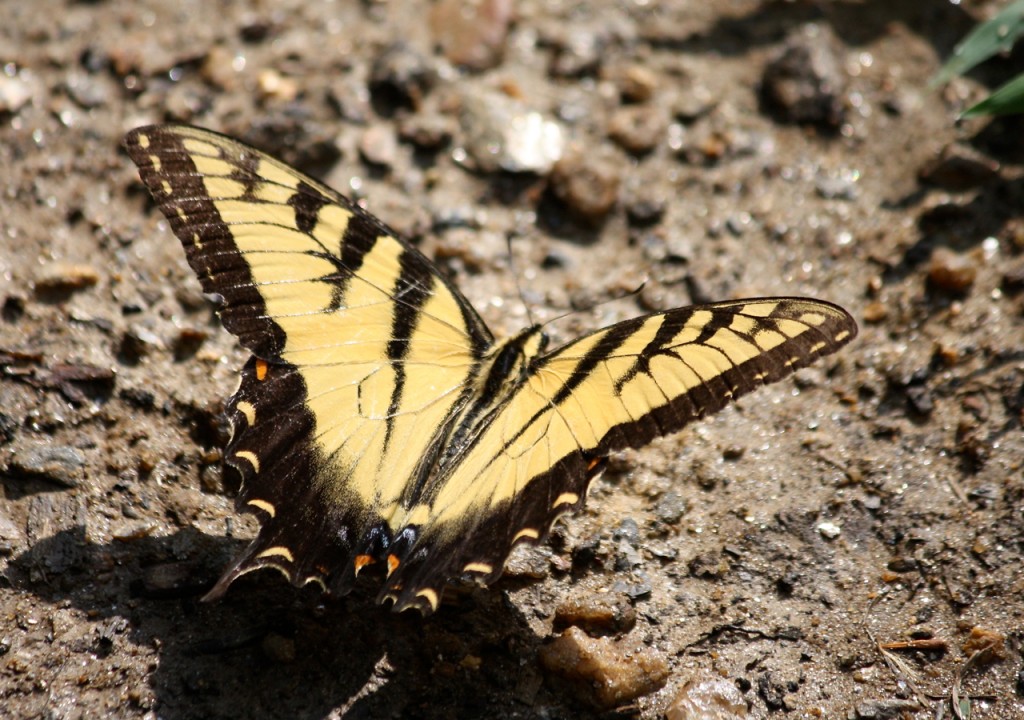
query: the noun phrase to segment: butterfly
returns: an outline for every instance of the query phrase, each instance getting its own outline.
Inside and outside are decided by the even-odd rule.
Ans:
[[[184,125],[156,125],[130,131],[124,145],[161,212],[166,216],[205,292],[221,296],[221,323],[251,354],[225,410],[232,430],[224,461],[240,475],[239,510],[256,514],[260,533],[206,596],[217,599],[239,575],[273,567],[299,587],[312,583],[335,596],[347,593],[366,566],[383,570],[378,601],[431,613],[438,608],[445,585],[459,578],[489,583],[498,578],[513,546],[544,541],[556,517],[581,508],[589,485],[615,450],[640,446],[713,412],[761,385],[779,380],[851,341],[858,329],[845,309],[819,300],[784,297],[747,299],[681,308],[620,321],[549,352],[542,327],[535,325],[499,342],[455,285],[424,255],[371,214],[335,191],[253,148],[216,133]]]

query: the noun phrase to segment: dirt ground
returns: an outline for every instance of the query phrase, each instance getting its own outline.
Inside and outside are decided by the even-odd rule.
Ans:
[[[0,718],[574,718],[633,713],[655,717],[951,718],[951,697],[976,719],[1024,718],[1024,228],[1024,144],[1020,119],[956,121],[960,111],[1024,67],[1019,52],[935,91],[926,84],[958,39],[1001,3],[900,0],[488,2],[491,12],[464,22],[457,11],[432,24],[424,2],[232,2],[0,2],[0,481]],[[230,479],[218,463],[226,429],[219,413],[246,355],[223,329],[119,143],[129,128],[170,119],[210,127],[254,143],[353,195],[440,261],[499,335],[550,318],[556,340],[650,310],[748,295],[808,295],[842,304],[861,324],[860,338],[833,357],[651,447],[614,458],[581,514],[560,520],[548,544],[516,555],[495,587],[451,594],[437,615],[394,614],[373,604],[374,582],[340,601],[293,589],[272,572],[245,577],[217,604],[198,601],[256,526],[233,512]],[[547,157],[527,134],[526,167],[494,164],[495,143],[474,139],[473,118],[495,132],[518,126],[486,115],[495,107],[558,129]],[[587,617],[599,657],[540,661],[573,615]],[[718,687],[721,715],[684,713],[695,687]]]

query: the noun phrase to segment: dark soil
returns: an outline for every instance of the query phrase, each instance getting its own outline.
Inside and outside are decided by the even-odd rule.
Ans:
[[[741,693],[748,717],[952,718],[951,696],[970,705],[971,718],[1024,719],[1024,183],[1021,119],[957,121],[958,113],[1022,69],[1018,52],[935,91],[926,84],[957,41],[1000,2],[807,1],[516,3],[507,38],[489,41],[482,31],[502,18],[473,20],[451,41],[419,2],[142,3],[137,2],[0,2],[0,488],[0,718],[589,717],[615,711],[662,717],[691,680],[725,679]],[[646,449],[614,457],[581,514],[559,520],[550,543],[514,555],[504,579],[490,588],[452,594],[434,617],[392,613],[373,604],[374,583],[339,601],[296,590],[272,572],[247,576],[213,605],[198,600],[255,529],[250,519],[235,515],[219,456],[226,430],[220,411],[246,355],[224,330],[119,144],[125,130],[172,119],[236,135],[358,197],[442,264],[498,334],[568,314],[549,327],[556,340],[650,310],[750,295],[808,295],[842,304],[861,322],[861,337],[832,358]],[[593,689],[538,661],[568,603],[598,608],[611,597],[621,615],[602,630],[668,670],[663,689],[595,709]],[[561,124],[569,142],[560,166],[507,173],[469,153],[464,111],[475,97],[509,97]],[[485,66],[460,70],[443,53]]]

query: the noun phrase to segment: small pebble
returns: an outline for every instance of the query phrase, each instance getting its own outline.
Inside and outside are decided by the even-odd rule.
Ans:
[[[340,119],[356,125],[367,125],[371,114],[370,103],[370,92],[364,83],[346,73],[342,73],[331,79],[327,89],[327,100]]]
[[[87,458],[74,447],[55,445],[45,445],[16,450],[11,457],[8,471],[14,474],[38,477],[49,480],[66,487],[77,487],[85,477],[84,470]]]
[[[20,548],[25,543],[25,537],[20,525],[10,518],[5,508],[0,505],[0,556],[6,557],[12,554],[15,550]]]
[[[904,393],[908,403],[909,408],[918,416],[926,417],[930,416],[934,409],[934,400],[931,390],[926,386],[922,384],[915,384],[905,388]]]
[[[916,572],[918,569],[918,563],[913,557],[907,556],[893,557],[887,564],[887,568],[891,571],[901,573]]]
[[[179,287],[174,290],[174,296],[178,303],[188,312],[195,312],[205,309],[210,308],[212,304],[203,294],[199,289],[190,287]]]
[[[692,558],[688,564],[688,572],[693,577],[705,579],[711,579],[723,577],[731,568],[729,561],[722,553],[704,552],[696,555]]]
[[[29,102],[32,96],[32,88],[30,83],[20,75],[10,76],[0,73],[0,114],[12,114],[16,113]]]
[[[151,446],[149,442],[144,440],[135,446],[136,462],[136,468],[141,476],[147,476],[158,466],[160,459],[160,455]]]
[[[962,650],[968,657],[977,653],[983,653],[979,658],[985,664],[989,664],[1006,659],[1009,655],[1006,645],[1006,639],[1003,634],[980,626],[971,627],[968,639],[963,643]]]
[[[787,682],[775,673],[767,670],[760,673],[757,679],[757,692],[771,711],[786,710],[792,709],[789,705],[785,695],[796,690],[793,683]]]
[[[455,122],[446,115],[418,113],[405,116],[401,119],[398,130],[400,138],[404,141],[411,143],[419,149],[429,151],[439,149],[450,144],[455,132]]]
[[[825,25],[808,24],[795,31],[788,39],[781,53],[766,66],[762,79],[762,95],[766,104],[783,119],[791,122],[813,124],[835,129],[842,123],[844,114],[842,97],[845,85],[845,80],[835,38]]]
[[[655,649],[629,639],[617,641],[607,638],[590,638],[582,629],[570,627],[551,643],[541,648],[538,654],[542,668],[572,682],[581,698],[604,710],[622,706],[638,698],[656,691],[664,686],[669,676],[669,667],[663,655]]]
[[[618,89],[622,100],[629,103],[644,103],[652,99],[658,88],[659,82],[658,75],[653,71],[642,65],[630,64],[623,67],[619,67],[605,73],[614,83]]]
[[[824,537],[828,539],[836,539],[841,533],[841,527],[834,523],[825,521],[819,524],[817,527],[818,532]]]
[[[217,89],[229,91],[235,90],[239,83],[239,75],[234,62],[234,53],[222,45],[215,45],[207,53],[199,69],[200,75],[207,84]]]
[[[610,589],[614,593],[620,593],[633,600],[649,597],[653,591],[653,588],[642,573],[637,572],[635,577],[637,581],[633,582],[629,582],[621,578],[614,581]],[[627,563],[625,567],[634,566],[640,563],[637,562]],[[619,558],[616,558],[616,570],[620,568]]]
[[[151,352],[163,348],[163,343],[157,334],[142,327],[131,327],[123,334],[118,353],[118,358],[121,362],[134,365]]]
[[[933,253],[928,272],[928,280],[931,285],[939,290],[956,294],[966,293],[974,283],[978,271],[973,261],[967,256],[956,253],[946,248],[939,248]]]
[[[834,174],[822,173],[816,178],[815,185],[817,194],[824,199],[830,199],[850,201],[855,200],[858,195],[856,184],[859,178],[859,173],[851,170],[842,170]]]
[[[382,125],[375,125],[366,129],[359,141],[359,152],[365,162],[383,168],[391,168],[394,164],[397,156],[398,148],[397,142],[394,134],[390,128]]]
[[[283,103],[292,103],[299,94],[299,84],[295,79],[284,76],[272,68],[265,68],[257,74],[257,90],[261,98]]]
[[[123,388],[119,393],[119,397],[132,406],[138,409],[147,410],[152,410],[155,406],[155,402],[156,398],[154,393],[146,389],[128,387],[130,388]]]
[[[429,63],[426,57],[405,44],[399,42],[386,47],[374,60],[370,73],[369,88],[375,106],[384,116],[389,116],[398,108],[418,109],[425,96],[437,81],[436,73]]]
[[[726,679],[708,676],[700,679],[691,679],[679,690],[666,712],[666,720],[739,720],[748,717],[748,704],[734,682]]]
[[[176,361],[181,361],[189,358],[195,355],[209,336],[207,331],[199,328],[185,327],[180,330],[174,339],[172,345],[173,354]]]
[[[56,263],[46,267],[36,279],[34,285],[37,293],[78,291],[96,285],[101,277],[96,269],[89,265],[83,264],[74,264]]]
[[[878,301],[873,301],[865,306],[862,313],[864,321],[872,324],[882,322],[888,317],[890,308],[886,303]]]
[[[612,114],[608,127],[608,135],[624,149],[634,155],[642,155],[651,152],[663,138],[668,124],[668,119],[655,108],[643,105],[619,108]]]
[[[551,39],[551,43],[555,48],[554,59],[549,70],[551,75],[557,77],[578,77],[595,72],[600,66],[606,43],[604,38],[595,31],[577,24],[562,26],[559,36]]]
[[[466,137],[466,149],[479,170],[486,172],[502,171],[547,174],[564,153],[565,134],[560,124],[506,95],[494,92],[482,92],[466,97],[460,119]]]
[[[654,507],[654,512],[655,516],[659,521],[668,525],[675,525],[681,518],[685,512],[688,504],[685,498],[678,493],[670,491],[661,496]]]
[[[560,604],[555,611],[554,625],[557,630],[572,626],[579,627],[591,635],[627,632],[636,625],[636,611],[626,595],[620,593],[600,592],[590,592],[579,595],[575,594]]]
[[[482,70],[493,67],[500,62],[513,13],[513,0],[477,0],[470,2],[463,0],[441,0],[432,5],[429,16],[429,23],[435,41],[447,59],[455,64],[475,70]]]
[[[685,90],[676,94],[672,101],[671,114],[676,118],[688,124],[693,123],[698,119],[707,115],[716,107],[719,97],[706,84],[693,82]]]
[[[549,576],[551,565],[550,561],[551,551],[547,546],[534,546],[523,544],[515,547],[506,561],[503,575],[507,577],[537,580],[541,580]]]
[[[111,537],[116,540],[123,542],[145,538],[153,534],[157,527],[155,523],[143,520],[125,525],[118,528],[111,533]]]
[[[223,494],[225,491],[223,475],[223,471],[220,465],[210,464],[212,465],[205,465],[200,471],[200,484],[203,491],[212,494]]]
[[[552,192],[577,217],[593,225],[600,224],[613,209],[618,199],[622,169],[610,156],[597,153],[588,153],[578,150],[561,159],[554,167],[550,178]]]

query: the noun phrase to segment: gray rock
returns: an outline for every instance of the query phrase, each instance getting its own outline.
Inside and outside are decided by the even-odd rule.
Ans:
[[[548,173],[562,156],[565,145],[565,134],[559,123],[507,96],[494,92],[485,92],[466,97],[460,121],[465,135],[465,148],[479,170],[486,172],[494,171]]]
[[[403,43],[398,42],[387,47],[375,58],[371,71],[369,86],[374,106],[382,115],[389,116],[398,108],[419,108],[423,99],[436,82],[437,73],[425,56]]]
[[[789,122],[819,125],[836,129],[844,120],[843,95],[846,84],[837,46],[838,42],[826,27],[809,23],[791,35],[781,53],[767,65],[762,80],[762,96],[766,103],[780,118]]]
[[[84,468],[86,459],[80,451],[72,447],[55,445],[43,445],[15,450],[8,465],[8,472],[17,475],[34,477],[49,480],[66,487],[77,487],[85,477]]]

